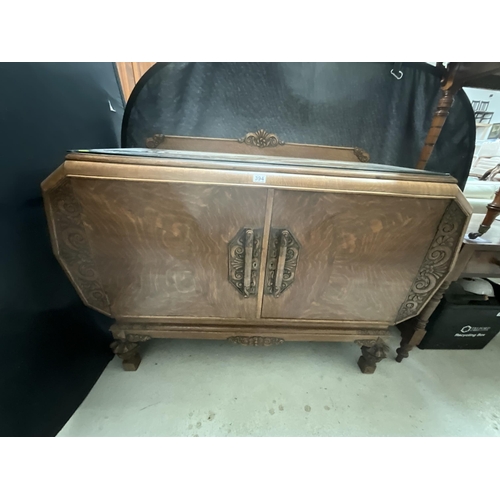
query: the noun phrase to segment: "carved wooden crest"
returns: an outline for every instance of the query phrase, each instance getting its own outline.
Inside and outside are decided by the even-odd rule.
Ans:
[[[256,132],[252,132],[248,133],[242,138],[238,139],[238,142],[246,144],[250,146],[254,146],[259,148],[276,147],[284,144],[284,142],[278,139],[276,135],[268,132],[263,129],[261,129]]]

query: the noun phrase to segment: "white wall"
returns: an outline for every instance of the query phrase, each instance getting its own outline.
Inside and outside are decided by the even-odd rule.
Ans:
[[[464,90],[468,97],[471,102],[474,100],[479,101],[489,101],[489,105],[487,111],[494,113],[490,122],[491,124],[496,123],[500,123],[500,91],[496,91],[480,89],[464,88]]]

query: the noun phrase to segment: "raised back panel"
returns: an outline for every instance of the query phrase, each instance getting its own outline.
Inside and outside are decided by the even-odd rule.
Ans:
[[[201,137],[173,136],[157,134],[147,139],[145,146],[154,149],[160,149],[222,153],[275,156],[322,160],[358,162],[368,162],[370,158],[369,154],[361,148],[339,147],[321,145],[290,143],[283,142],[277,135],[261,129],[255,132],[251,132],[238,139],[207,138]]]

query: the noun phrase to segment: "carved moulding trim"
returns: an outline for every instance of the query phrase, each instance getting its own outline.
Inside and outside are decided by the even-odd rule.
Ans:
[[[233,343],[248,346],[263,346],[265,347],[275,345],[280,345],[284,343],[284,339],[280,338],[272,337],[250,336],[234,336],[227,339],[227,340]]]
[[[53,214],[53,224],[57,253],[63,266],[69,274],[74,285],[80,293],[86,304],[110,316],[110,305],[106,294],[101,284],[99,275],[94,265],[89,242],[82,221],[82,207],[74,195],[70,180],[66,179],[50,193],[49,203]]]
[[[238,139],[238,142],[247,144],[247,145],[256,147],[260,148],[273,147],[284,145],[285,143],[278,138],[277,135],[268,132],[263,129],[259,129],[258,131],[254,132],[250,132],[246,134],[243,138]]]
[[[127,333],[127,330],[132,329],[147,330],[147,325],[128,325],[125,327],[114,324],[110,329],[112,333],[114,338],[118,340],[135,343],[138,342],[144,342],[150,340],[151,336],[143,334]]]
[[[439,224],[438,229],[415,279],[405,300],[401,306],[394,322],[398,323],[416,315],[427,301],[439,288],[450,270],[453,258],[460,243],[461,237],[467,216],[456,202],[452,201],[446,210]]]
[[[377,338],[371,339],[358,339],[354,341],[355,343],[361,347],[363,346],[368,347],[372,347],[378,344],[383,344],[385,345],[382,338],[378,337]]]

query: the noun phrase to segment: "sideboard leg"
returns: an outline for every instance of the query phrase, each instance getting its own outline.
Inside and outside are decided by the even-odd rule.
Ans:
[[[110,329],[115,340],[110,346],[114,353],[123,360],[122,364],[124,371],[136,371],[141,363],[141,357],[139,353],[139,345],[138,343],[147,341],[151,339],[151,336],[140,333],[128,333],[124,326],[116,322]]]
[[[376,364],[387,356],[388,347],[381,338],[376,339],[358,340],[355,342],[361,346],[362,354],[358,361],[358,365],[362,373],[369,374],[373,374],[376,369]]]
[[[136,343],[125,341],[117,340],[112,343],[110,347],[117,356],[123,360],[122,363],[123,369],[126,371],[136,371],[141,361],[140,355],[138,351],[139,345]]]
[[[451,284],[451,281],[445,281],[430,300],[419,315],[416,317],[397,325],[402,334],[402,338],[400,346],[396,351],[397,353],[396,361],[400,362],[404,359],[409,357],[409,353],[413,347],[418,346],[426,334],[426,327],[431,316],[439,304],[444,294]]]

